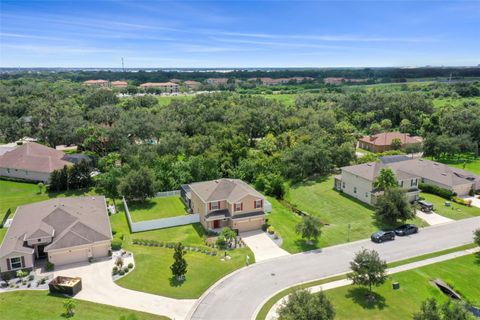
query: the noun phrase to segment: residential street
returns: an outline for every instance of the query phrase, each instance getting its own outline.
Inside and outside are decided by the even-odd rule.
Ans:
[[[202,297],[189,315],[190,319],[203,320],[238,319],[247,320],[251,319],[255,312],[267,299],[278,291],[295,284],[314,280],[349,271],[349,262],[353,259],[354,253],[363,248],[374,249],[378,251],[381,257],[389,262],[408,258],[471,243],[473,230],[480,228],[480,216],[421,229],[419,233],[408,237],[397,237],[395,241],[379,244],[375,244],[368,240],[364,240],[314,251],[288,256],[281,257],[254,264],[235,273],[218,283]]]

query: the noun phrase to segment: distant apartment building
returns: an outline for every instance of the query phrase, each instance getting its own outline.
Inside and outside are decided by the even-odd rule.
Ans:
[[[140,88],[146,89],[153,88],[157,88],[162,90],[163,91],[171,93],[178,92],[179,90],[179,85],[175,83],[171,82],[158,83],[154,83],[148,82],[150,83],[144,83],[140,85]]]
[[[110,82],[106,80],[103,80],[99,79],[97,80],[88,80],[83,82],[83,84],[89,86],[104,87],[108,87],[110,86]]]
[[[112,83],[111,81],[111,86],[117,88],[124,88],[128,86],[128,83],[125,81],[113,81]]]
[[[358,140],[358,146],[363,149],[368,150],[372,152],[383,152],[388,151],[393,149],[392,142],[396,139],[400,140],[402,148],[408,145],[413,145],[420,144],[424,141],[421,137],[415,136],[411,136],[405,133],[395,132],[385,132],[374,135],[368,135],[364,136]]]
[[[204,81],[208,84],[215,85],[225,85],[227,84],[229,79],[227,78],[209,78]]]
[[[190,90],[197,90],[201,87],[201,83],[197,81],[188,80],[184,82],[185,86]]]
[[[344,78],[338,77],[326,77],[328,78],[324,78],[323,81],[325,84],[334,85],[338,85],[342,84],[345,80]]]

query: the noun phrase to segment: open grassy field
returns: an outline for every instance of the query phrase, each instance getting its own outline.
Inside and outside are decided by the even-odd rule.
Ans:
[[[47,320],[64,319],[68,318],[64,313],[63,301],[67,298],[57,296],[49,295],[47,291],[18,291],[0,294],[0,306],[1,314],[0,318],[3,320],[14,320],[18,319],[27,320]],[[151,314],[100,304],[79,300],[75,300],[76,304],[75,310],[75,314],[72,319],[79,320],[89,320],[93,319],[112,320],[118,320],[122,317],[135,316],[134,319],[143,320],[166,320],[169,318]]]
[[[311,182],[291,187],[286,198],[290,203],[295,205],[301,210],[318,217],[326,224],[322,230],[322,234],[318,242],[313,246],[309,246],[294,233],[295,227],[299,218],[294,221],[291,217],[290,210],[286,209],[275,209],[275,205],[272,213],[269,217],[269,221],[279,232],[280,236],[284,239],[284,243],[283,247],[290,252],[297,252],[320,247],[324,247],[356,240],[367,238],[375,231],[384,226],[375,219],[372,207],[346,195],[339,193],[333,189],[333,176],[328,179],[320,182]],[[426,225],[420,220],[417,219],[413,222],[420,226]]]
[[[133,239],[143,239],[167,242],[180,242],[184,245],[206,248],[203,238],[205,232],[201,224],[195,224],[130,234],[124,213],[121,209],[118,214],[111,216],[112,229],[125,234],[124,249],[134,252],[136,268],[126,276],[117,281],[118,285],[131,289],[180,299],[197,298],[209,287],[218,280],[229,273],[244,266],[246,261],[246,255],[250,255],[250,263],[254,263],[254,256],[250,249],[246,248],[237,249],[227,252],[233,259],[225,261],[221,261],[224,251],[219,251],[217,256],[210,256],[200,253],[188,251],[185,257],[188,264],[188,271],[186,275],[186,280],[181,286],[172,282],[170,267],[173,262],[173,249],[135,245],[131,243]]]
[[[480,157],[475,157],[473,153],[467,153],[465,154],[460,154],[454,157],[444,157],[439,159],[435,159],[429,158],[431,160],[437,161],[448,165],[454,167],[466,170],[476,174],[480,176]]]
[[[192,96],[157,96],[158,101],[160,106],[165,106],[169,105],[172,101],[177,100],[186,100],[191,99],[194,97]]]
[[[374,290],[377,295],[377,303],[373,305],[369,304],[365,301],[366,289],[355,286],[348,286],[326,291],[326,294],[335,307],[337,319],[351,319],[354,314],[356,319],[411,319],[413,313],[419,310],[421,303],[432,296],[442,303],[447,301],[447,297],[435,286],[430,281],[434,279],[441,279],[452,287],[473,305],[480,306],[480,286],[472,284],[472,280],[480,278],[480,257],[475,254],[466,256],[408,271],[392,275],[385,284]],[[402,287],[398,290],[392,290],[392,282],[399,282]]]
[[[421,193],[421,197],[425,198],[427,202],[431,202],[434,206],[434,212],[451,219],[458,220],[476,216],[480,216],[480,208],[474,207],[470,207],[449,201],[452,205],[449,207],[445,206],[445,199],[435,195],[425,193]]]
[[[179,196],[175,196],[173,197],[155,198],[149,199],[142,203],[138,202],[134,202],[128,203],[128,207],[132,218],[135,221],[140,221],[164,218],[179,216],[187,214],[187,212],[184,204]]]
[[[459,106],[465,103],[475,103],[480,104],[480,97],[474,97],[470,98],[441,98],[433,99],[432,101],[435,108],[442,108],[448,106]]]

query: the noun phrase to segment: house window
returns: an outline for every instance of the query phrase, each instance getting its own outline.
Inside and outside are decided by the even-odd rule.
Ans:
[[[234,205],[234,211],[241,211],[242,209],[242,203],[240,202],[236,203]]]
[[[8,167],[7,169],[7,173],[10,173],[10,169]]]
[[[221,207],[220,206],[219,202],[211,202],[211,210],[217,210]]]
[[[403,187],[404,183],[402,180],[400,183],[400,187]]]
[[[357,188],[355,186],[354,188],[354,192],[356,195],[357,192]]]
[[[23,267],[22,264],[21,257],[13,257],[15,258],[10,258],[11,269],[19,269]]]
[[[411,186],[415,185],[414,184],[414,180],[412,178],[411,182]]]
[[[368,192],[366,192],[365,195],[366,198],[368,198]]]
[[[342,188],[345,188],[346,184],[345,186],[345,182],[342,182]]]
[[[257,209],[262,208],[262,200],[255,200],[254,204],[254,208]]]

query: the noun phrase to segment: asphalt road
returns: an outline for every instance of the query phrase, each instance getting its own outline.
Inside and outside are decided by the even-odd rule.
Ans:
[[[463,245],[472,242],[473,231],[480,227],[480,217],[467,219],[421,229],[419,233],[411,236],[403,237],[397,237],[395,241],[378,244],[373,243],[369,240],[364,240],[313,251],[267,260],[242,269],[218,282],[207,292],[202,296],[192,310],[189,319],[202,320],[237,320],[250,320],[258,307],[268,298],[278,291],[298,283],[314,280],[349,271],[349,263],[353,258],[355,253],[363,248],[374,249],[388,262],[406,259],[412,257]]]

